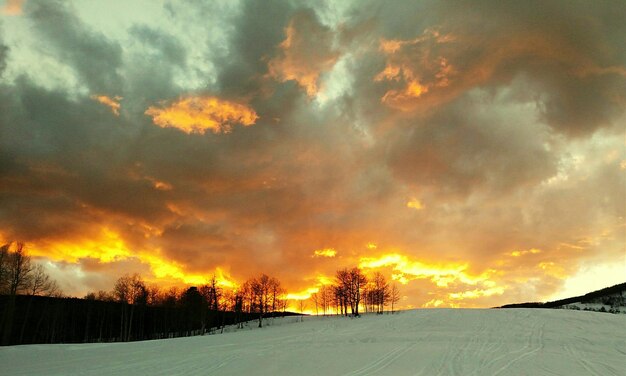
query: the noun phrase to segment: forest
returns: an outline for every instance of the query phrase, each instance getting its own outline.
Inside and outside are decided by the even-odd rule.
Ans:
[[[259,327],[276,317],[300,314],[307,308],[315,314],[359,317],[361,311],[382,314],[387,306],[393,311],[400,297],[397,285],[388,283],[383,274],[376,272],[368,277],[359,267],[339,269],[332,284],[322,285],[307,299],[289,301],[287,292],[278,279],[264,274],[252,277],[236,288],[232,289],[221,286],[215,276],[211,276],[205,285],[164,289],[154,284],[147,284],[139,274],[128,274],[120,277],[110,291],[91,292],[82,298],[64,296],[55,282],[45,272],[43,267],[34,263],[25,251],[23,243],[7,243],[0,248],[0,344],[6,345],[45,343],[76,343],[133,341],[209,334],[221,331],[228,325],[235,325],[240,329],[252,322]],[[287,308],[295,306],[299,313],[289,312]]]

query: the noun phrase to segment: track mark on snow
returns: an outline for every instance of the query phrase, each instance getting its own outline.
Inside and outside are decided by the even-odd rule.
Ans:
[[[531,335],[526,345],[521,351],[522,353],[518,356],[512,359],[503,366],[494,372],[492,376],[497,376],[508,369],[514,364],[525,358],[534,354],[543,349],[544,345],[544,333],[545,323],[539,327],[536,335]],[[525,349],[530,348],[529,351]]]
[[[581,351],[577,351],[572,347],[566,344],[564,348],[569,355],[582,367],[587,371],[589,375],[598,376],[602,375],[601,374],[601,373],[597,371],[586,361],[582,359],[584,355],[579,352]]]
[[[373,362],[360,369],[347,373],[346,376],[353,376],[370,375],[378,372],[384,369],[396,360],[406,353],[416,345],[412,344],[406,347],[401,346],[392,350]]]

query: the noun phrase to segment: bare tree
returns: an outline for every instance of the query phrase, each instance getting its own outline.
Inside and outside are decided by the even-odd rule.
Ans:
[[[9,278],[9,274],[8,270],[9,270],[8,264],[9,256],[9,250],[11,243],[7,243],[0,247],[0,294],[4,294],[8,293]]]
[[[31,262],[31,258],[26,254],[24,242],[17,242],[15,246],[15,250],[11,251],[12,241],[0,247],[0,293],[9,295],[10,297],[7,303],[4,314],[4,334],[2,340],[3,344],[9,344],[12,328],[17,294],[41,293],[45,291],[52,293],[56,293],[58,289],[55,282],[49,278],[41,265],[35,267]],[[30,309],[32,299],[29,300],[25,313],[21,332],[19,337],[21,343]]]
[[[128,305],[130,306],[130,313],[126,315],[126,309],[123,308],[120,324],[120,337],[124,340],[128,341],[131,339],[132,331],[132,326],[135,310],[135,306],[140,304],[144,305],[147,303],[148,293],[146,286],[139,274],[128,275],[128,274],[118,279],[114,287],[113,294],[118,302],[124,303],[124,308]]]
[[[250,308],[250,312],[258,312],[259,327],[262,327],[263,319],[268,311],[276,309],[279,298],[281,294],[280,282],[276,279],[263,274],[258,277],[250,279],[244,283],[243,288],[248,297]]]
[[[30,283],[29,290],[30,295],[37,295],[54,296],[59,291],[56,281],[52,280],[49,276],[45,271],[43,266],[39,264],[35,266],[33,270]]]
[[[221,287],[219,287],[217,279],[215,275],[213,275],[208,284],[200,287],[199,292],[207,302],[208,310],[209,331],[214,327],[221,326],[223,331],[225,316],[223,311],[221,315],[221,324],[219,324],[219,317],[220,311],[225,307],[222,307],[224,303],[223,295],[224,293]]]
[[[314,305],[315,309],[315,314],[318,315],[319,315],[319,310],[318,310],[320,303],[320,295],[317,294],[319,293],[312,293],[310,297],[310,299]]]
[[[299,310],[301,315],[300,316],[300,321],[302,322],[303,320],[304,310],[306,307],[306,300],[304,299],[300,299],[299,302]]]
[[[333,298],[333,290],[330,286],[324,285],[322,285],[320,289],[321,299],[323,314],[326,315],[330,309]]]
[[[400,298],[400,293],[398,288],[396,284],[395,283],[391,285],[389,297],[389,301],[391,304],[391,309],[392,315],[394,312],[394,305],[399,302]]]
[[[271,303],[272,317],[274,317],[275,313],[283,306],[282,301],[286,291],[281,285],[279,281],[275,278],[270,278],[270,293]]]
[[[8,263],[8,280],[9,286],[8,291],[10,295],[15,295],[18,293],[27,291],[31,282],[31,273],[33,269],[31,262],[30,257],[26,255],[24,248],[24,243],[18,241],[16,249],[14,252],[9,252]]]
[[[241,289],[237,289],[232,292],[233,293],[227,296],[230,298],[231,310],[235,312],[235,320],[238,329],[243,328],[242,318],[242,314],[244,305],[244,295],[245,295]]]
[[[333,286],[333,297],[339,313],[346,316],[348,315],[348,306],[350,306],[351,314],[357,318],[359,315],[359,308],[363,294],[363,291],[367,283],[367,278],[360,269],[355,267],[349,270],[347,269],[338,270],[335,277],[335,283]]]
[[[361,299],[363,287],[367,284],[367,278],[359,268],[354,268],[350,270],[349,277],[349,283],[350,281],[349,290],[349,299],[351,306],[351,312],[353,316],[358,317],[359,315],[359,307]]]
[[[334,300],[337,307],[337,311],[342,315],[348,316],[348,312],[347,307],[349,303],[351,282],[350,284],[350,274],[348,270],[344,268],[336,272],[335,281],[335,285],[333,286]]]
[[[379,272],[375,272],[372,279],[372,285],[370,293],[370,299],[373,307],[378,314],[382,314],[384,310],[384,306],[388,304],[390,297],[390,288],[383,274]]]
[[[146,296],[147,304],[150,305],[156,305],[160,303],[163,294],[159,286],[155,284],[152,284],[146,287]]]
[[[221,299],[222,295],[222,290],[218,285],[217,279],[214,274],[207,285],[204,285],[199,288],[200,293],[206,300],[210,309],[214,311],[219,311],[220,305],[219,303]]]

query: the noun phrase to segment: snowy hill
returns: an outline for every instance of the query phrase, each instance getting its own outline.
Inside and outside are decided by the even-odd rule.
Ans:
[[[369,316],[354,319],[335,317],[307,317],[301,322],[295,317],[276,319],[270,326],[260,329],[251,326],[242,330],[216,335],[127,343],[68,345],[31,345],[0,348],[0,375],[260,375],[465,375],[623,375],[626,368],[626,316],[577,311],[524,309],[460,310],[433,309],[401,312],[395,315]]]
[[[533,303],[524,303],[508,304],[499,308],[557,308],[600,312],[619,313],[626,314],[626,282],[609,287],[588,293],[584,295],[543,303],[531,302]]]

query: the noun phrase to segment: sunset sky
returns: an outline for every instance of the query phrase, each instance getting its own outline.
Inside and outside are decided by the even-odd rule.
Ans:
[[[224,286],[234,286],[262,272],[279,278],[294,298],[306,296],[331,279],[338,268],[359,266],[367,272],[380,271],[398,283],[402,293],[401,307],[486,307],[513,302],[561,298],[626,281],[626,2],[530,1],[453,2],[437,1],[166,1],[146,0],[68,1],[0,0],[0,242],[24,241],[33,258],[43,263],[67,295],[83,296],[87,291],[110,290],[121,274],[139,272],[148,282],[168,286],[200,285],[215,273]]]

